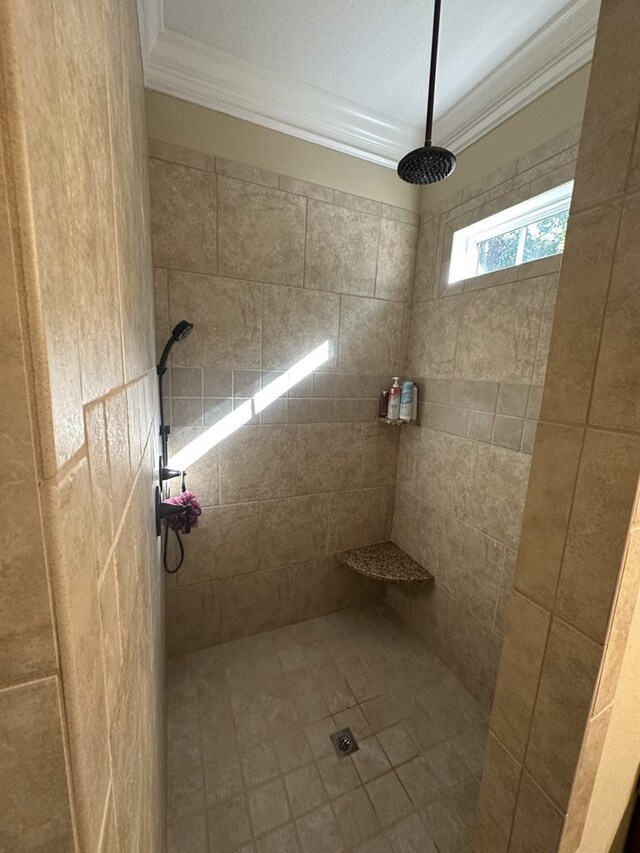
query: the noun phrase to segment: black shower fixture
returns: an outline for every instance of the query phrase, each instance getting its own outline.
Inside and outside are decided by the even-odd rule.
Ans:
[[[163,376],[166,371],[166,365],[171,349],[175,343],[183,340],[189,335],[193,328],[194,324],[182,319],[173,329],[170,338],[165,346],[156,369],[159,376]]]
[[[168,461],[168,436],[171,429],[165,424],[164,415],[163,377],[167,369],[167,363],[171,350],[175,343],[184,340],[192,331],[194,324],[182,319],[172,330],[171,335],[164,348],[157,366],[160,415],[160,430],[162,461],[161,459],[162,480],[175,476],[179,476],[179,472],[170,473],[167,467]]]
[[[412,150],[401,159],[397,167],[399,177],[410,184],[419,185],[431,184],[442,180],[450,175],[456,167],[456,158],[453,153],[442,147],[433,146],[431,142],[432,132],[438,43],[440,16],[441,0],[435,0],[432,39],[432,45],[426,123],[425,143],[422,147]]]
[[[163,549],[163,563],[166,571],[173,573],[181,567],[184,559],[184,550],[179,531],[189,534],[192,525],[197,524],[197,519],[201,512],[198,501],[192,493],[186,491],[185,480],[186,471],[175,470],[168,468],[168,438],[171,428],[165,423],[164,409],[163,377],[167,369],[167,362],[174,344],[183,340],[188,336],[194,327],[193,323],[182,319],[173,329],[170,337],[163,350],[157,366],[160,418],[159,432],[161,441],[161,453],[159,461],[159,479],[155,491],[156,523],[156,534],[160,536],[164,524],[165,530]],[[167,555],[168,535],[170,529],[174,531],[180,554],[179,560],[175,568],[169,568]],[[169,491],[164,482],[180,476],[182,480],[182,499],[169,498]]]

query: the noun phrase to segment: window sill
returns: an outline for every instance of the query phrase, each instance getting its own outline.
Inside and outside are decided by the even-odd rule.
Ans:
[[[445,288],[448,293],[477,290],[507,284],[511,284],[518,281],[558,272],[560,268],[562,259],[562,253],[493,272],[486,273],[469,278],[446,284]]]

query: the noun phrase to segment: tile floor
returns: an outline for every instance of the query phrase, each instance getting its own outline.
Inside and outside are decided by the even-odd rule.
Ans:
[[[338,853],[468,853],[488,723],[487,714],[433,652],[412,634],[391,608],[386,605],[353,609],[170,660],[168,670],[168,853]],[[337,759],[328,735],[349,725],[361,748],[351,756]]]

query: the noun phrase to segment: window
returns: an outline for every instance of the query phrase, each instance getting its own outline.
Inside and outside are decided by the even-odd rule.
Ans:
[[[455,232],[453,238],[449,283],[481,275],[554,255],[563,251],[573,185],[572,181]]]

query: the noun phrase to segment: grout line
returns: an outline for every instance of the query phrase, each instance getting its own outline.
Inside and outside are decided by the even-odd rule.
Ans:
[[[302,275],[302,282],[301,286],[304,290],[308,289],[306,284],[307,278],[307,254],[308,232],[308,223],[309,215],[308,211],[309,205],[309,200],[307,197],[305,201],[304,222],[304,239],[303,252]]]
[[[260,385],[262,388],[262,374],[264,370],[264,324],[265,284],[261,282],[260,287],[260,357],[259,361],[260,379]],[[235,392],[235,387],[233,387],[231,392]]]
[[[35,674],[26,678],[9,683],[4,683],[0,684],[0,693],[14,689],[18,689],[42,682],[53,678],[61,681],[62,677],[61,671],[58,669],[57,669],[41,674]]]
[[[536,338],[536,350],[533,359],[529,384],[530,386],[539,384],[534,382],[536,367],[539,362],[539,358],[541,354],[541,338],[547,302],[550,298],[550,292],[555,289],[555,294],[553,298],[553,309],[551,319],[551,328],[555,317],[555,306],[557,299],[557,282],[549,281],[556,273],[545,275],[544,289]],[[549,331],[549,342],[546,348],[546,354],[545,361],[548,362],[552,328]],[[546,376],[546,365],[545,367],[545,376],[542,381],[543,389]],[[526,406],[525,408],[525,417],[526,415]]]
[[[335,344],[335,372],[339,374],[341,344],[342,332],[342,318],[343,308],[342,304],[343,298],[343,294],[339,294],[338,299],[337,338]],[[337,378],[336,383],[337,385]]]
[[[356,293],[344,291],[308,287],[304,285],[295,285],[272,282],[231,275],[219,275],[218,273],[197,271],[173,267],[163,267],[155,266],[155,270],[163,270],[170,274],[176,274],[206,278],[221,278],[225,280],[250,284],[260,284],[297,291],[306,291],[326,296],[330,294],[338,296],[346,296],[374,300],[379,302],[404,305],[408,303],[406,299],[391,299],[375,296],[373,292],[365,293]]]
[[[374,288],[373,289],[373,297],[376,298],[378,289],[378,275],[380,256],[381,219],[383,218],[379,214],[378,216],[376,243],[376,260],[373,281]]]
[[[587,411],[585,417],[586,426],[589,426],[592,409],[601,351],[612,288],[612,281],[615,270],[623,218],[624,218],[625,200],[624,196],[620,206],[615,239],[611,259],[611,264],[608,277],[606,294],[604,304],[602,310],[602,318],[599,331],[598,343],[593,364],[588,400]]]
[[[564,562],[575,501],[577,489],[584,452],[587,431],[585,428],[582,433],[579,453],[576,468],[571,497],[568,509],[567,519],[562,550],[560,557],[558,571],[551,609],[551,614],[555,613],[557,599],[562,573],[562,569]],[[537,700],[537,690],[536,692],[536,702]],[[546,645],[545,647],[545,656],[546,654]]]
[[[584,450],[586,430],[582,437],[580,452],[576,469],[576,473],[569,510],[558,574],[550,618],[546,633],[545,642],[538,675],[530,719],[527,728],[526,746],[522,763],[522,772],[524,770],[529,752],[531,734],[536,708],[538,701],[543,672],[549,646],[550,638],[554,619],[556,619],[555,612],[556,601],[562,573],[562,567],[566,550],[568,536],[577,487],[578,478]]]
[[[217,171],[214,173],[216,200],[216,279],[220,274],[220,186]]]
[[[548,425],[573,429],[579,429],[585,431],[612,434],[638,438],[638,431],[605,425],[593,424],[584,422],[570,421],[564,421],[546,417],[538,419],[538,423]]]
[[[503,544],[502,549],[503,549],[499,582],[496,592],[496,599],[493,612],[492,623],[492,628],[494,633],[498,633],[496,626],[499,606],[505,578],[505,573],[507,557],[507,548]],[[513,590],[513,582],[510,589]]]
[[[200,772],[201,774],[204,811],[205,833],[205,839],[207,843],[207,849],[209,849],[208,805],[206,779],[204,767],[203,742],[201,724],[198,682],[198,676],[194,669],[191,661],[189,659],[188,664],[188,668],[193,678],[195,691],[195,706],[197,726],[197,739],[199,755]],[[165,699],[168,705],[168,694]]]
[[[359,490],[364,490],[365,477],[364,476],[365,454],[366,437],[365,436],[365,427],[361,423],[360,432],[361,449],[360,454],[360,473]]]
[[[635,169],[633,167],[635,151],[639,150],[640,142],[640,114],[637,122],[633,141],[631,145],[624,191],[625,195],[625,199],[637,194],[640,190],[640,188],[637,184],[635,189],[631,191],[628,191],[631,175]]]
[[[217,170],[217,163],[216,165],[216,177],[231,181],[240,182],[244,184],[248,184],[261,190],[272,190],[290,195],[296,195],[287,191],[280,190],[278,185],[266,184],[244,177],[239,177],[232,175],[226,174]],[[250,168],[254,168],[260,171],[271,172],[275,177],[278,184],[279,173],[253,166],[247,163],[239,163],[239,161],[227,161],[243,166],[247,166]],[[221,159],[228,159],[226,158],[218,158]]]
[[[260,183],[248,178],[229,175],[218,171],[216,164],[211,170],[167,156],[161,156],[157,154],[148,154],[148,159],[179,166],[219,177],[250,184],[261,189],[275,190],[281,193],[343,208],[372,216],[380,215],[383,219],[408,225],[418,225],[414,222],[408,222],[404,219],[370,213],[351,206],[339,205],[333,200],[336,192],[386,207],[394,208],[414,216],[421,216],[415,210],[394,203],[382,201],[364,196],[357,196],[352,193],[302,178],[253,165],[248,163],[220,158],[206,152],[191,149],[154,137],[149,140],[173,147],[182,148],[188,152],[203,155],[212,159],[225,159],[229,162],[266,172],[276,176],[278,180],[278,185]],[[281,177],[318,187],[331,193],[333,197],[331,201],[302,193],[282,189],[279,185]]]
[[[115,821],[115,806],[113,800],[113,780],[110,766],[110,772],[102,819],[99,834],[98,849],[102,850],[106,850],[107,846],[106,842],[107,838],[110,807]],[[117,836],[117,824],[116,826],[116,838]]]
[[[148,153],[148,159],[161,163],[167,163],[174,166],[178,166],[211,175],[217,176],[215,167],[208,169],[188,163],[174,158]],[[173,146],[174,144],[155,138],[148,138],[148,142],[159,142],[162,144]],[[215,160],[214,155],[206,154],[206,152],[198,152],[193,149],[189,149],[185,148],[184,150],[194,153],[202,154]],[[182,146],[175,146],[176,147],[184,147]]]
[[[614,207],[619,204],[623,204],[626,199],[638,194],[638,190],[632,192],[627,195],[624,189],[606,198],[579,208],[576,210],[570,209],[570,219],[578,217],[584,214],[596,211],[602,208],[607,208]]]

